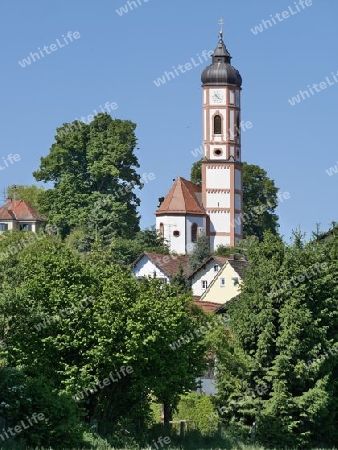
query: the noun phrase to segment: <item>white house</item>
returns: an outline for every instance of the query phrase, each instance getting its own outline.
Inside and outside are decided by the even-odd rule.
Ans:
[[[201,303],[206,302],[210,303],[210,302],[222,305],[229,301],[240,294],[241,285],[245,274],[245,270],[248,266],[248,261],[241,259],[239,259],[234,256],[232,259],[228,259],[227,261],[219,271],[203,294],[200,299]]]
[[[166,284],[170,284],[171,277],[179,272],[181,266],[185,274],[187,274],[188,268],[188,256],[168,255],[160,254],[152,252],[145,252],[132,264],[132,271],[138,280],[143,277],[152,278],[157,278]]]
[[[41,227],[45,224],[46,220],[45,217],[38,213],[37,210],[27,203],[21,200],[16,200],[8,199],[5,205],[0,208],[0,233],[9,230],[26,231],[30,231],[37,233]]]
[[[208,259],[192,273],[189,277],[191,281],[193,294],[195,296],[201,297],[207,289],[219,271],[221,269],[228,259],[229,258],[217,256],[212,256]]]

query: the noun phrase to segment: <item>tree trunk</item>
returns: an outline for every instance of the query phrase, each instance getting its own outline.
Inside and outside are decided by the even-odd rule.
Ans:
[[[169,427],[169,423],[172,419],[172,408],[170,404],[165,402],[163,405],[163,422],[165,427]]]

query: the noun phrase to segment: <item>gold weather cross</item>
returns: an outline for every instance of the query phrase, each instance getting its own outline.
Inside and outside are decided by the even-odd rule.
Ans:
[[[224,18],[220,18],[218,23],[220,26],[220,37],[223,37],[223,26],[225,23],[223,19]]]

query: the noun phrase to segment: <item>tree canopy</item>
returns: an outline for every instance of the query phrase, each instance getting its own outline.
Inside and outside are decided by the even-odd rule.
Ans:
[[[47,189],[39,199],[40,210],[48,216],[50,222],[58,226],[61,231],[62,235],[67,235],[72,229],[81,227],[90,234],[99,234],[110,239],[115,236],[132,237],[139,229],[139,217],[136,211],[140,201],[133,190],[142,187],[140,177],[136,170],[139,166],[138,160],[134,152],[137,141],[135,134],[136,125],[128,120],[113,119],[107,114],[99,113],[89,125],[76,121],[57,129],[55,140],[47,156],[41,158],[40,168],[32,174],[37,181],[50,182],[54,184],[53,189]]]
[[[305,244],[300,236],[296,236],[293,245],[286,245],[279,237],[268,233],[260,244],[256,238],[246,242],[246,250],[249,263],[241,294],[235,302],[231,302],[226,309],[231,319],[229,333],[220,335],[214,340],[218,363],[218,381],[219,393],[217,403],[221,411],[224,422],[248,428],[256,423],[258,439],[269,446],[306,447],[326,445],[337,445],[338,439],[336,424],[338,419],[336,406],[338,399],[338,350],[337,341],[338,319],[338,257],[338,240],[321,243],[317,241]]]

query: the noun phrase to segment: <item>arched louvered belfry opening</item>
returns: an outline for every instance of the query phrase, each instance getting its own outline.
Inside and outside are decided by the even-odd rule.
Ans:
[[[220,115],[215,115],[214,118],[214,134],[218,134],[218,135],[222,134],[222,120]]]

